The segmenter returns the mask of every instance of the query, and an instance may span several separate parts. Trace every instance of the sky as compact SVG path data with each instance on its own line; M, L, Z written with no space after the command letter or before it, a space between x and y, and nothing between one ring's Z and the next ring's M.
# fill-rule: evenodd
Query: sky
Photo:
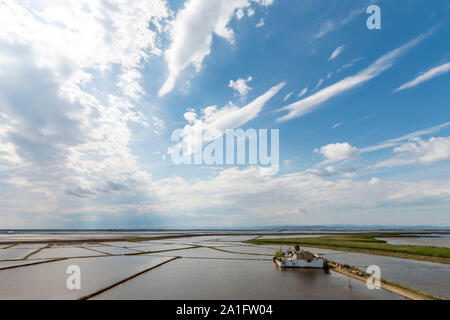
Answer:
M358 225L417 225L450 226L450 29L448 1L290 0L2 0L0 9L0 229L25 228L223 228L292 225L353 224ZM192 131L199 125L215 138L223 135L227 129L279 129L279 168L270 175L263 164L175 164L171 159L177 142L170 138L177 129L190 145L196 142ZM381 29L369 29L366 22L372 15L366 10L371 4L380 7Z

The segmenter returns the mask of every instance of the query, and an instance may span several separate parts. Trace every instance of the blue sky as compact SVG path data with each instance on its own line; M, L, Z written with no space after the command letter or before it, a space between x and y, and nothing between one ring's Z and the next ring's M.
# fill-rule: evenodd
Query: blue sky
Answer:
M0 228L175 228L331 224L422 225L450 226L450 91L450 27L448 21L450 6L447 1L312 1L267 0L105 1L32 1L21 3L7 0L0 4L0 162ZM171 160L171 133L178 128L187 131L197 123L210 124L207 130L242 129L280 129L280 167L277 175L265 175L257 165L175 165ZM369 30L366 25L368 6L373 4L381 8L381 30Z

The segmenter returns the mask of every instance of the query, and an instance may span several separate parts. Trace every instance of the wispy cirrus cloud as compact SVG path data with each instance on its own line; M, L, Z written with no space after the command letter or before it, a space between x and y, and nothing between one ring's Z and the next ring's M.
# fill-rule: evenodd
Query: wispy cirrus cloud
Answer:
M340 45L342 46L337 47L332 53L329 58L328 61L331 61L338 57L343 51L345 47L345 45Z
M302 89L302 90L298 95L298 97L301 97L305 95L306 93L307 95L308 90L308 86Z
M187 151L191 153L196 145L201 145L202 141L198 141L199 136L195 133L200 132L202 137L203 141L207 142L212 141L224 134L227 129L232 129L237 128L256 118L259 114L267 102L282 89L285 83L280 83L272 88L243 107L238 107L233 104L229 104L221 108L217 108L217 106L210 106L202 110L200 115L193 110L186 112L184 116L188 123L183 129L182 136L187 144ZM169 148L168 152L171 153L174 148Z
M359 15L363 14L365 12L365 8L361 8L363 9L357 9L350 11L350 13L345 17L339 20L331 20L329 19L324 22L321 26L319 31L314 35L314 38L317 39L321 38L327 34L340 28L346 25Z
M409 140L426 135L430 135L438 132L445 129L450 128L450 122L446 122L439 125L428 128L410 133L397 138L389 139L373 146L366 147L361 149L362 153L376 151L382 149L393 147L398 145L405 141Z
M396 156L383 161L379 162L372 166L373 168L392 167L403 165L407 165L419 163L422 164L429 164L440 161L450 159L450 137L432 137L426 141L419 138L414 138L407 142L393 149Z
M293 103L278 110L281 111L287 110L288 114L278 118L277 121L280 122L289 120L303 116L319 108L322 103L355 87L369 81L382 73L392 67L396 59L405 53L411 48L415 46L426 38L431 35L433 31L429 31L429 32L422 34L410 41L382 56L366 68L355 75L347 77L340 81L323 89L312 95L306 98Z
M287 94L286 95L283 99L283 101L286 101L292 96L293 92L291 92Z
M402 85L398 88L392 92L396 92L411 88L416 86L431 79L444 74L450 71L450 62L449 62L433 68L425 72L413 80Z

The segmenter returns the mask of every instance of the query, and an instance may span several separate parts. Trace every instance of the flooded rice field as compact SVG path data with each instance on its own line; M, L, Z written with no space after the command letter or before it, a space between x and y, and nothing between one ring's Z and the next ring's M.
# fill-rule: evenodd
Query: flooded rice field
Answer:
M129 281L95 297L95 299L216 299L325 299L401 299L400 297L385 291L369 291L363 282L352 279L350 289L348 278L340 274L332 272L326 273L322 270L308 269L279 270L271 261L261 261L247 260L235 261L211 259L201 259L183 258L178 259L140 277Z
M26 243L17 239L17 244L0 245L0 299L78 299L82 298L101 299L404 299L399 295L383 290L369 290L365 283L333 271L318 269L280 269L272 261L273 254L280 246L258 246L241 242L257 237L255 234L188 236L184 237L138 241L127 241L129 233L115 234L117 241L110 240L112 234L96 234L94 238L88 233L81 235L63 234L60 240L79 239L78 243ZM448 265L395 258L311 248L313 252L319 253L331 260L361 267L375 264L380 266L383 277L443 298L450 298L450 269ZM80 271L80 289L69 290L67 284L72 273L67 273L68 266L78 266ZM40 234L42 240L50 238L48 234ZM20 238L37 239L22 234ZM153 236L160 237L162 233L153 232ZM133 232L133 238L142 236Z

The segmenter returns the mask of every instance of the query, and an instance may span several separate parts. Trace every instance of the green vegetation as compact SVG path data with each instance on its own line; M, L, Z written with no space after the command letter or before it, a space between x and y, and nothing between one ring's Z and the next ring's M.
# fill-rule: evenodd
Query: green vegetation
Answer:
M282 257L283 255L283 251L281 250L277 250L274 255L275 258L278 259Z
M388 244L386 241L376 239L377 234L347 234L345 235L333 235L317 237L293 238L263 239L253 239L248 241L249 243L258 244L296 245L295 244L333 249L347 251L355 251L374 254L394 256L438 262L450 264L450 248L429 246L395 245Z

